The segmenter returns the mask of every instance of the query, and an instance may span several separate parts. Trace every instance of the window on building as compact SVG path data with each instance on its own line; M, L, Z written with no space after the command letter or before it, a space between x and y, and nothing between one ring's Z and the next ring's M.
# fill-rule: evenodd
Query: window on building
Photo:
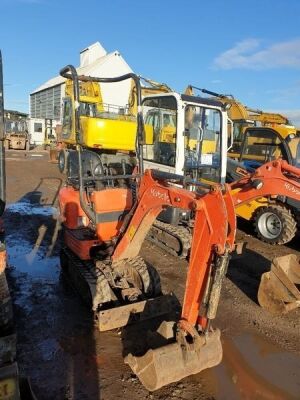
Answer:
M34 132L38 132L41 133L42 131L42 123L34 123Z

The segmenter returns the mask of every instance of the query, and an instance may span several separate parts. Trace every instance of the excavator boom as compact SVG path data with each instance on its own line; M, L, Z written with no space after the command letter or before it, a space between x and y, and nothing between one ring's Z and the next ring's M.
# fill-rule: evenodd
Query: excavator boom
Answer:
M275 161L267 163L258 168L253 174L249 174L248 176L230 184L230 188L235 191L233 198L235 206L237 206L245 202L249 202L253 199L266 196L285 196L299 201L300 195L300 185L299 181L300 175L300 169L289 164L284 160L279 159ZM241 189L237 191L236 189Z
M138 256L142 244L157 215L166 207L173 207L191 210L195 215L194 230L181 319L171 328L175 333L172 343L154 350L149 350L144 356L140 357L129 355L126 360L140 380L148 390L154 390L192 374L196 374L202 370L217 365L222 359L222 349L219 331L211 331L210 326L210 321L215 318L221 290L222 281L225 275L229 260L229 252L233 251L236 228L236 222L233 202L228 188L217 185L199 187L202 193L191 192L178 187L167 184L167 178L174 179L174 175L158 171L147 170L141 180L139 189L137 206L122 238L118 244L112 257L114 263L133 260Z

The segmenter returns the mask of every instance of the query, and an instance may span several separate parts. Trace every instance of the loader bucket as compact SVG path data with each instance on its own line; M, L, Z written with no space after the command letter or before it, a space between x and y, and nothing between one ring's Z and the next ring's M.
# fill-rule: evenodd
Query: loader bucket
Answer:
M258 292L258 301L260 305L274 315L284 314L300 306L300 265L299 260L296 255L290 254L285 256L277 257L273 259L270 271L263 274L261 280Z
M145 355L140 357L130 354L125 358L125 362L130 366L133 371L147 390L152 391L156 390L166 385L180 380L190 375L196 374L205 369L213 367L219 364L222 359L222 348L219 329L209 333L201 338L200 343L195 346L187 347L175 342L156 349L149 349Z

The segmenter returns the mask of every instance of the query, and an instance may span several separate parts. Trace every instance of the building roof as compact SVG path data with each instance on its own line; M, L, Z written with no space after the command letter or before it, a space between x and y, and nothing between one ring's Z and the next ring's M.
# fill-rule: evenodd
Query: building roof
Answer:
M18 116L26 118L27 116L28 118L28 113L22 112L15 110L11 110L5 109L4 111L4 115L10 114L14 116Z
M122 57L118 51L115 51L107 54L101 45L97 41L96 43L88 47L80 52L81 54L89 49L95 53L92 56L92 63L87 64L81 60L82 65L76 68L78 75L87 75L91 74L95 67L102 65L112 58L116 56ZM59 75L49 80L40 86L31 93L32 94L39 92L51 87L63 84L67 80ZM123 58L123 62L127 64ZM99 57L96 57L98 53Z

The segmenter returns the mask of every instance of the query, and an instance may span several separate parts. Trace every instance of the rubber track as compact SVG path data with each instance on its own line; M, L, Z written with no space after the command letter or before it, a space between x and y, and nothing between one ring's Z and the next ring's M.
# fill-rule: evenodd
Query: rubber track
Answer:
M99 267L97 267L93 261L82 261L72 252L65 248L62 251L67 258L70 264L67 268L62 268L70 279L70 283L86 304L95 311L97 308L97 304L93 304L93 299L102 300L102 304L106 302L110 302L111 298L109 291L106 285L107 281L103 273ZM157 272L153 275L154 271L148 270L147 265L143 259L139 256L129 261L132 266L138 271L142 280L146 297L150 297L159 295L161 291L160 288L160 281ZM101 297L99 290L104 292ZM87 293L87 288L86 284L88 285L89 293ZM97 285L98 287L98 294L97 291Z
M155 232L151 229L147 237L150 241L169 253L169 254L173 255L182 259L187 259L191 245L192 236L188 229L184 227L171 225L160 221L155 221L153 227L160 230L176 239L179 242L180 248L179 252L172 248L171 248L166 244L157 238Z
M72 265L64 266L62 265L63 269L70 281L72 286L86 304L93 309L92 300L96 292L97 286L97 280L99 276L104 274L96 267L93 261L83 261L78 258L75 254L68 249L64 248L62 251L68 260ZM87 284L89 288L89 295L87 295L86 288L83 291L82 283ZM74 280L78 281L75 284ZM81 279L81 282L78 280Z

